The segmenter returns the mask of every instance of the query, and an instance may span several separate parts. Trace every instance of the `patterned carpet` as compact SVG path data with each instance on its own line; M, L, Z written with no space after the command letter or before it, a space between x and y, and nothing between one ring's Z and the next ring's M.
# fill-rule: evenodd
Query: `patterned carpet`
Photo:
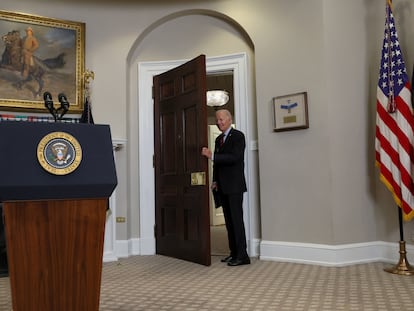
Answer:
M310 310L318 311L355 310L371 311L414 310L414 276L402 276L384 272L382 268L391 266L383 263L364 264L338 268L275 262L253 259L251 265L232 267L220 262L220 256L213 256L212 265L207 267L176 259L156 255L154 256L135 256L115 262L105 263L103 268L100 310L106 311L115 310L131 311L146 310L194 311L239 310L243 311L258 310L279 310L283 311ZM0 310L11 311L11 303L9 278L0 278Z

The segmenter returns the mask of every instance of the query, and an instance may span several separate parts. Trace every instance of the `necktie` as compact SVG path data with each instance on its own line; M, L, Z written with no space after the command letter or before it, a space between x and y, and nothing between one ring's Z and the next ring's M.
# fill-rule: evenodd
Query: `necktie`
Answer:
M220 141L220 145L221 147L224 143L224 139L225 137L224 133L221 137Z

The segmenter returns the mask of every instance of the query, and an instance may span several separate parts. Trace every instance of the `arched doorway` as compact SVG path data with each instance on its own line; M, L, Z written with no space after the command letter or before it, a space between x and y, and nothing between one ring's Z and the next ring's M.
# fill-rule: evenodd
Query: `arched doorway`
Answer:
M131 173L128 182L129 192L128 201L130 210L128 216L130 220L128 229L130 236L139 238L130 238L128 246L129 254L155 254L154 225L154 183L152 159L153 153L153 118L152 95L152 77L181 64L196 54L191 54L187 59L173 58L167 55L160 59L159 55L152 57L152 53L148 53L150 45L156 50L168 51L164 54L169 54L168 46L164 48L158 46L160 40L147 40L147 37L157 30L165 36L173 36L178 32L173 30L171 35L167 34L171 27L165 27L164 23L189 15L193 24L195 18L204 18L206 14L211 19L220 20L220 27L225 28L224 32L229 32L229 27L233 28L230 33L234 37L235 29L239 32L237 45L230 45L240 51L245 51L227 54L223 53L215 54L223 56L207 57L207 72L230 71L234 72L235 100L238 104L234 114L240 129L245 132L247 145L246 153L246 175L249 185L249 191L244 201L249 207L245 209L246 230L248 232L250 255L255 256L258 252L260 230L259 226L257 148L256 112L254 96L254 54L251 40L244 38L248 35L237 23L221 13L203 10L191 10L170 15L154 23L138 38L128 57L129 70L128 129L128 169ZM188 38L188 45L194 44L192 38ZM165 59L180 59L172 61L165 61ZM156 61L147 61L147 59L159 59ZM133 231L139 227L139 232ZM180 38L186 36L181 33ZM142 52L147 47L147 52Z

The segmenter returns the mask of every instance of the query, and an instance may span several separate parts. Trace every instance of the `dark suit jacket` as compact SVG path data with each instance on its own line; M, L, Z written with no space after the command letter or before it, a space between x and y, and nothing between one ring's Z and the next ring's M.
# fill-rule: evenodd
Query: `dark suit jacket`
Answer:
M213 182L216 182L218 186L218 190L224 194L242 193L247 191L246 183L244 173L244 165L245 137L242 132L232 128L225 140L224 144L220 147L220 141L223 134L218 136L215 142L215 146L213 168Z

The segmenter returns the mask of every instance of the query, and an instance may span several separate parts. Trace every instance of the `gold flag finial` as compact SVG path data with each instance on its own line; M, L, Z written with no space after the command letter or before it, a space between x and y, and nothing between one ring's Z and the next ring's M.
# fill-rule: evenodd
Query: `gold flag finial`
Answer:
M90 83L91 78L93 81L95 75L93 71L87 69L84 73L84 80L85 88L88 88Z

